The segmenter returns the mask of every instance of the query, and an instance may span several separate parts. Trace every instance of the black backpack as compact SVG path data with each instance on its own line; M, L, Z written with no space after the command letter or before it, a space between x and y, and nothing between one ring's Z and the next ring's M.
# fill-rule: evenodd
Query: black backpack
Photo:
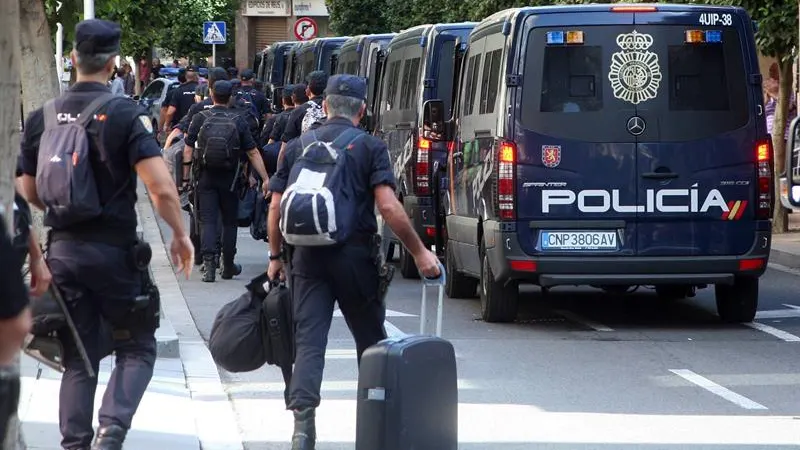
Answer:
M206 118L198 134L197 145L199 151L198 159L202 168L233 170L239 165L240 142L237 120L239 115L236 111L212 109L201 112Z

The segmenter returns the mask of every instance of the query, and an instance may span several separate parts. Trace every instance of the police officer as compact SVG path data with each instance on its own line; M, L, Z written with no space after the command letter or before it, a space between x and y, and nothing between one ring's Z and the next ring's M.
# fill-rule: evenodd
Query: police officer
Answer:
M256 89L254 85L255 81L254 82L255 74L251 69L245 69L240 73L241 86L239 89L240 93L249 93L259 113L261 122L263 123L267 120L267 116L269 112L268 107L268 101L262 92Z
M40 142L45 126L45 112L41 109L34 110L26 121L20 155L21 189L29 203L45 211L44 225L51 227L48 263L55 283L60 289L96 373L107 344L112 344L116 357L116 366L110 377L99 413L99 428L93 450L120 450L137 408L152 377L156 354L155 324L130 323L130 312L144 293L143 273L133 260L147 255L132 250L141 248L136 231L137 220L135 211L137 176L142 179L158 213L172 227L173 239L170 249L179 269L189 276L194 249L185 230L176 187L163 159L147 112L130 99L115 97L99 108L87 125L90 134L101 138L89 140L89 149L98 195L103 210L96 217L68 226L54 226L53 211L40 201L36 179ZM121 30L117 23L93 19L80 22L75 28L75 45L71 57L77 72L77 82L62 96L53 100L53 119L59 126L71 122L100 95L110 93L105 84L120 49ZM69 336L60 336L65 345L64 372L60 392L59 422L62 435L61 447L68 450L87 449L92 445L94 398L98 379L89 375ZM101 338L101 316L111 323L114 330L113 344Z
M177 88L172 91L166 114L165 122L168 126L164 130L165 133L169 133L171 129L176 125L181 118L187 114L191 106L195 104L195 91L198 85L198 74L196 68L192 67L185 70L185 81Z
M302 132L302 123L305 115L310 106L308 101L298 106L290 115L281 138L283 143L281 153L285 152L286 143L299 136ZM327 74L322 71L313 71L308 76L308 83L306 89L306 94L309 99L319 105L322 105L323 99L323 95L328 79Z
M218 229L218 221L221 215L222 227L222 279L229 279L241 273L241 267L233 262L236 249L238 209L238 196L235 187L239 173L236 169L204 165L205 157L194 158L196 143L201 157L207 150L204 133L210 133L209 129L204 126L214 114L223 114L231 112L228 107L233 90L232 83L219 79L210 90L213 106L209 111L194 115L185 139L184 162L194 164L199 178L197 184L199 203L198 207L201 230L201 245L205 268L203 282L214 282L216 274L215 256L217 240L220 233ZM241 152L245 154L253 167L264 182L262 186L265 196L268 185L268 178L261 155L246 123L240 115L232 114L238 129L238 148L228 149L228 153ZM189 166L184 168L184 177L189 178Z
M160 106L159 115L159 133L167 134L167 130L176 125L177 121L174 117L170 120L167 120L167 113L170 107L173 103L173 99L176 89L172 89L170 92L169 90ZM186 73L184 69L180 69L178 72L177 78L179 86L186 83Z
M290 388L288 408L294 412L295 422L292 450L309 450L315 447L315 409L319 404L326 345L335 302L337 302L356 341L358 360L366 349L386 337L384 327L385 307L379 296L379 276L376 261L376 205L389 226L413 255L422 274L429 277L439 276L439 261L433 253L427 250L414 230L395 194L395 181L386 145L380 140L363 132L357 127L365 111L366 84L362 78L349 75L335 75L329 80L323 105L329 120L314 131L319 141L331 142L347 130L359 129L361 134L348 150L354 155L348 162L361 212L353 238L343 246L297 247L292 250L290 280L294 306L296 357ZM272 195L269 214L269 242L271 251L268 273L271 278L284 277L281 251L282 237L279 229L281 196L286 189L291 170L302 151L300 138L288 142L284 158L270 184Z

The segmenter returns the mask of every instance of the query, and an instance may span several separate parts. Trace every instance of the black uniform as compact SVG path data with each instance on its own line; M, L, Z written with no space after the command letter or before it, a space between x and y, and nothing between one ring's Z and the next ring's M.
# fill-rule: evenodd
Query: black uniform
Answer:
M101 318L113 319L125 316L138 296L143 294L142 273L131 264L131 249L137 240L136 193L137 180L133 166L147 158L161 158L161 149L155 138L148 113L127 97L116 97L100 109L86 128L101 140L90 140L94 176L103 209L100 217L66 228L51 229L48 263L55 283L60 289L96 372L109 344L101 336ZM151 379L156 356L156 341L153 330L130 330L129 338L113 341L113 348L116 353L116 367L111 375L99 414L100 429L116 426L128 430L134 414ZM63 449L83 449L91 446L94 397L98 380L90 377L69 336L61 336L65 346L65 372L61 381L59 419ZM100 20L87 20L78 24L75 32L76 50L88 54L112 54L119 51L120 29L117 24ZM110 92L104 84L80 82L73 85L67 93L54 101L59 123L71 121L100 94ZM26 121L21 148L20 169L23 174L36 177L40 141L44 128L44 112L39 109L32 112ZM46 215L45 225L50 226Z
M199 168L199 178L197 184L199 217L201 228L201 251L207 264L217 252L216 245L219 234L218 223L220 216L222 224L222 250L223 266L232 266L236 247L238 208L239 200L237 190L233 189L237 181L237 171L216 169ZM238 117L236 121L239 131L239 145L242 157L248 151L256 148L256 144L245 121ZM199 132L207 118L206 114L198 114L192 119L185 141L187 145L194 147L198 140ZM211 110L225 110L229 108L222 106L213 106ZM199 147L205 143L199 142Z
M176 111L172 119L171 127L176 126L180 120L182 118L188 113L190 108L195 104L195 93L198 83L196 82L187 82L182 84L177 88L173 90L169 98L168 106L172 106L176 108Z
M292 252L290 277L295 313L296 358L291 382L288 408L296 411L319 406L326 345L335 302L337 302L355 339L359 359L365 349L386 337L384 328L385 308L379 297L379 278L375 255L374 235L378 232L374 210L374 188L380 185L396 186L386 145L379 139L362 132L349 150L355 157L348 159L361 212L353 238L346 244L339 246L309 247L295 247ZM291 170L302 151L300 138L287 143L284 159L270 182L270 191L282 194L286 189ZM347 95L365 98L366 88L363 82L351 76L334 76L329 81L327 94ZM348 129L357 129L349 119L335 117L314 130L319 141L332 142ZM340 83L350 88L341 88Z
M296 108L292 107L290 108L286 108L280 113L274 116L275 120L273 125L268 136L268 140L271 139L277 142L281 142L281 138L285 130L291 114Z
M286 143L300 136L302 132L302 124L305 114L309 107L308 101L292 110L288 118L281 137L281 141ZM309 99L322 106L323 99L322 95Z

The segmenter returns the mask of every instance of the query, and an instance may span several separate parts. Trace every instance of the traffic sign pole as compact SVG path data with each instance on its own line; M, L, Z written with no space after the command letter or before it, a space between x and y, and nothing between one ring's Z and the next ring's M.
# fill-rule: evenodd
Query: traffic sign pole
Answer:
M211 67L216 67L216 44L212 44L212 60Z

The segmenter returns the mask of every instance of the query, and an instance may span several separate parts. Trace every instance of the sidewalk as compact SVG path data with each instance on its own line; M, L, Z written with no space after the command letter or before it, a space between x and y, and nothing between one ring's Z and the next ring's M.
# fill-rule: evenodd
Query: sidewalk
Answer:
M770 262L786 267L800 270L800 213L789 214L789 224L790 232L778 235L774 235L772 245L770 257Z
M153 250L152 270L161 294L162 308L161 328L157 331L158 355L154 375L135 417L125 444L126 450L242 450L242 442L228 397L223 389L216 367L193 321L168 258L148 196L140 184L137 208L141 231ZM20 413L27 450L59 450L61 438L58 423L58 403L61 374L46 367L23 354L21 363L22 389ZM101 361L98 389L95 398L95 429L97 426L97 412L113 366L113 356Z

